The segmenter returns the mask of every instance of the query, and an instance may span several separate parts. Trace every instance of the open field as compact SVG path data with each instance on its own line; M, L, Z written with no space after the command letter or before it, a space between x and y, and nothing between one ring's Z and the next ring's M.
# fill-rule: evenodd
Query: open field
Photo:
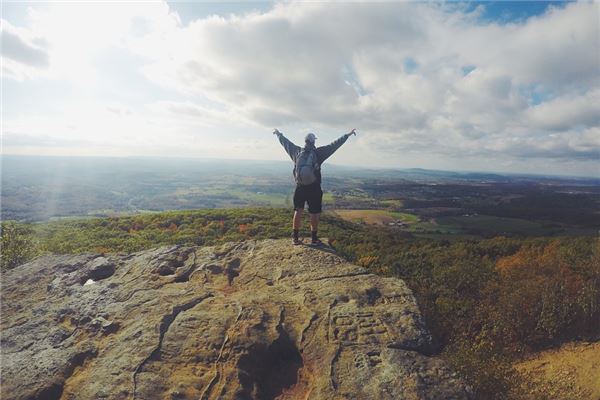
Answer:
M525 235L536 236L544 234L544 228L542 224L538 222L534 222L523 219L500 217L485 215L467 215L469 216L445 217L436 218L437 223L444 226L451 226L456 227L464 233L470 233L479 234L484 236L489 235L512 235L516 234Z
M522 235L539 236L549 232L541 223L529 221L522 219L500 217L485 215L470 215L468 216L451 216L432 218L427 222L421 223L411 227L411 232L471 235L486 236L509 235Z
M438 235L456 235L478 237L511 236L533 236L576 235L595 235L596 229L591 227L587 228L580 227L578 228L564 224L541 220L533 221L525 219L515 218L501 217L489 215L466 215L462 216L444 216L430 219L407 227L409 231L417 234Z
M324 191L323 196L323 203L326 204L334 204L335 202L335 200L333 194L330 192Z
M384 205L389 207L398 208L402 207L403 205L402 201L401 200L393 199L389 199L387 200L381 200L380 202Z
M364 223L368 225L388 226L392 225L392 226L416 223L419 218L415 215L406 213L396 212L385 210L364 209L360 210L342 210L338 209L333 212L347 221Z
M375 171L342 169L329 164L322 183L325 210L333 210L345 220L378 227L388 227L400 233L447 240L460 235L462 239L500 236L559 236L597 235L600 222L600 180L591 179L477 175L469 176L438 172L430 175L425 171ZM211 209L257 207L274 207L291 208L294 186L289 164L282 162L216 161L150 159L116 159L6 156L2 160L1 220L32 222L67 217L87 216L110 217L170 210Z
M595 228L575 227L550 221L532 221L525 219L502 217L486 215L443 216L434 218L408 213L399 212L382 209L359 209L355 210L343 209L336 209L332 212L343 219L354 223L393 228L413 234L419 237L442 240L467 239L473 239L500 236L542 236L567 235L575 236L582 235L594 235L596 232Z

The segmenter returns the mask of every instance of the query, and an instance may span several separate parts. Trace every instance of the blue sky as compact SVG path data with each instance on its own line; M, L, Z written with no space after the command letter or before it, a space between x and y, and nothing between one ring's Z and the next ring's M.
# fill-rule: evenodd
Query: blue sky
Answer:
M2 36L3 154L31 154L134 156L142 155L225 158L286 159L270 132L276 127L297 143L307 131L316 131L323 145L355 127L360 134L332 159L333 163L377 167L414 167L469 170L599 175L600 125L599 41L600 29L598 2L377 2L225 2L157 1L153 2L2 3Z
M463 7L468 11L472 11L479 7L484 11L479 19L483 22L508 23L522 21L534 16L540 16L550 7L563 7L573 1L559 1L454 1L449 3L459 7ZM182 23L186 25L195 20L215 15L226 17L233 15L241 16L250 13L264 13L272 9L275 3L271 1L237 1L233 2L225 1L192 1L188 0L182 1L166 1L170 8L178 13ZM16 24L24 24L28 7L45 7L44 2L13 1L9 0L3 3L3 18Z
M565 1L484 1L466 2L456 1L456 5L464 6L469 12L478 7L483 7L484 11L481 17L481 21L495 22L500 23L507 23L525 20L530 17L543 14L549 6L558 7L563 7L569 2ZM168 1L169 6L179 14L184 24L200 18L205 18L211 15L219 15L225 17L232 15L241 15L256 12L268 12L273 6L273 2L240 1L236 2L194 1Z
M568 4L568 1L489 1L485 2L466 2L469 11L478 7L483 6L484 11L480 19L484 22L509 23L521 22L533 16L543 15L550 6L562 8Z

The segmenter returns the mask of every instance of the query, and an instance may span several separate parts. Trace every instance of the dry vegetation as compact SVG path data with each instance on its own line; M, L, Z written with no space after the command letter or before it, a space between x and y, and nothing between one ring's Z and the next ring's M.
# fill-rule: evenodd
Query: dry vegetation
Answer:
M323 215L322 236L329 237L340 255L376 273L403 278L414 292L422 312L445 357L473 387L478 399L530 399L530 393L542 393L544 385L522 389L514 361L580 339L596 340L600 335L600 243L597 237L497 237L490 239L467 240L460 233L455 241L423 238L398 229L384 229L366 224L356 224L327 213ZM258 208L254 209L204 210L155 213L128 217L69 220L37 224L2 223L2 269L10 269L38 255L46 253L131 252L167 244L190 244L201 245L252 239L289 237L290 211L278 208ZM574 396L583 393L577 383L559 390ZM391 217L388 211L362 212L362 216ZM548 375L540 374L555 379L552 368ZM553 365L556 359L550 359L546 365Z
M515 364L516 369L524 379L524 386L521 391L523 398L530 400L568 400L572 399L591 400L600 400L600 342L574 342L566 344L559 348L540 352L528 359Z

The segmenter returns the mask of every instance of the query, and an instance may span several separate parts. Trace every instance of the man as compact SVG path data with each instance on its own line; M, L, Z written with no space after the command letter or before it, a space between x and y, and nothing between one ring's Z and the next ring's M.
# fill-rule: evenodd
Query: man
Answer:
M279 131L275 129L273 134L277 136L280 142L294 163L294 176L297 184L294 195L293 240L294 246L304 243L299 237L299 232L305 203L308 203L308 210L310 215L311 233L311 244L317 246L324 245L318 238L318 228L322 204L321 174L320 167L324 161L328 158L352 135L356 135L355 129L326 146L315 147L316 136L312 133L308 133L305 138L305 146L301 148L290 141Z

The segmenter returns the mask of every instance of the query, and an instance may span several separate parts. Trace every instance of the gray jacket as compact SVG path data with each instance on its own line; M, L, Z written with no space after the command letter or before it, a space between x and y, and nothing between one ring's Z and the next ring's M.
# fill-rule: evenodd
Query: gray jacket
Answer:
M333 142L327 145L319 147L315 147L314 144L306 143L304 148L308 149L313 148L315 149L319 166L328 158L340 147L346 142L351 133L349 133L342 136ZM294 163L294 169L297 158L303 149L293 143L282 134L278 133L277 135L280 142ZM316 171L317 180L316 184L320 185L321 181L321 175L320 170Z

